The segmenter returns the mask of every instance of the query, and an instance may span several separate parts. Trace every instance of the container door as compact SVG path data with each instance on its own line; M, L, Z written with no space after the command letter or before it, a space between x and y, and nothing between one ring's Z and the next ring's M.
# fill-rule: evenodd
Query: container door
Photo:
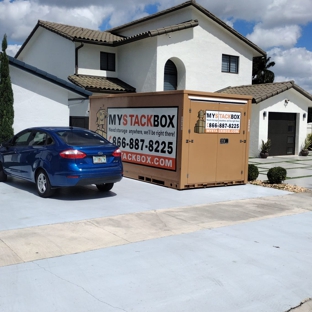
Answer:
M243 181L245 176L246 158L247 139L248 123L247 104L229 104L191 101L189 137L188 144L189 149L188 180L188 184L208 184L228 182Z
M216 179L218 142L218 133L205 133L206 121L206 110L211 110L218 111L219 105L218 103L212 103L191 101L189 133L190 133L188 141L183 143L183 144L187 143L189 148L188 173L188 184L214 183Z
M216 182L227 182L244 180L245 168L246 161L247 133L248 120L247 119L247 105L239 104L220 104L219 109L219 127L218 142L217 163Z

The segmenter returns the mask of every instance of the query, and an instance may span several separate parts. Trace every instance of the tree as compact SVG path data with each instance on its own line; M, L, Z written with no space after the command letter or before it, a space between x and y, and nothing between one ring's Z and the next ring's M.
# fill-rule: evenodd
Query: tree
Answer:
M2 53L0 53L0 142L6 141L14 135L13 126L14 117L13 98L13 93L9 71L9 59L6 53L7 45L7 37L5 34L2 43Z
M273 83L274 81L275 75L269 68L273 67L276 63L274 61L270 61L271 57L255 57L253 61L252 83L252 84Z

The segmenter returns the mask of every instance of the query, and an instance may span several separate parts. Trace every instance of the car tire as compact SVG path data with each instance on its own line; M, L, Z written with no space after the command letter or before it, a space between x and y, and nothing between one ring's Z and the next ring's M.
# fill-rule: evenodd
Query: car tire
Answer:
M7 181L7 176L4 171L3 168L2 164L0 162L0 182L4 182Z
M107 192L111 190L113 188L114 184L115 183L106 183L104 184L96 184L96 188L97 187L99 191L103 192Z
M49 197L55 192L53 191L55 190L51 189L51 185L48 177L45 171L41 170L37 172L36 179L36 185L39 196L45 198Z

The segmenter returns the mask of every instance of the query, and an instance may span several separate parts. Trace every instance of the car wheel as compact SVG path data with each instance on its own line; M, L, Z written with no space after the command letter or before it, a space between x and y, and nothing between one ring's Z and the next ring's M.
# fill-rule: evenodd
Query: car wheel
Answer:
M113 188L114 184L115 183L107 183L103 184L97 184L96 187L97 187L99 191L105 192L109 191Z
M5 182L7 180L7 176L4 171L3 168L2 164L0 162L0 182Z
M51 185L48 177L46 173L42 170L41 170L37 173L36 178L36 184L38 193L40 197L46 198L50 196L54 193L54 190L51 189Z

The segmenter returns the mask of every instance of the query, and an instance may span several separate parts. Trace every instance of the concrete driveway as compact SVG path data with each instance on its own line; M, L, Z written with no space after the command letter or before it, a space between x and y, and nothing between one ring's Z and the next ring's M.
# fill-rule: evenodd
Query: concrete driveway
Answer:
M312 262L311 193L297 194L252 185L248 185L180 191L165 188L125 178L106 195L97 192L95 187L84 187L62 190L52 199L38 198L33 184L15 180L0 184L1 205L0 210L0 311L192 311L288 311L312 296L312 275L310 267ZM299 308L307 307L308 302Z

